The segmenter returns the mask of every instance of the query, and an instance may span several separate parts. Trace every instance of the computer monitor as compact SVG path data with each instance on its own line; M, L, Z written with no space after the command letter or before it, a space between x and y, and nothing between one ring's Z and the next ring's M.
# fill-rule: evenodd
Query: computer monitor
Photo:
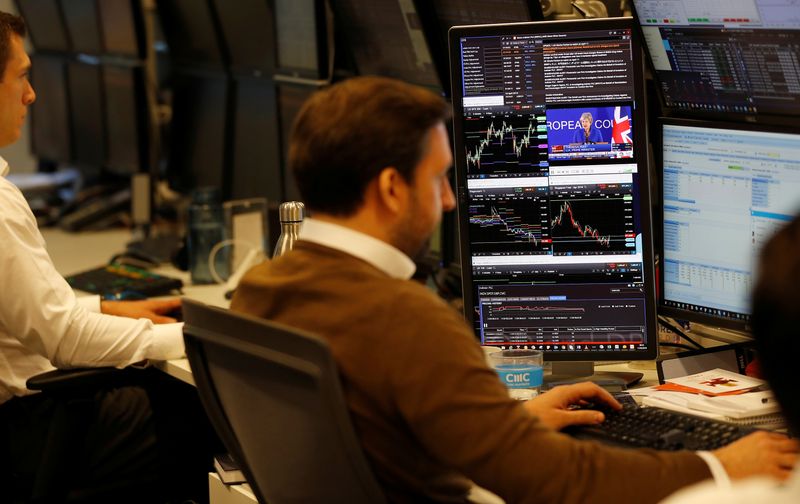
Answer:
M135 58L143 58L145 52L143 8L141 0L98 0L105 50L106 54ZM68 3L72 0L67 0L63 3Z
M280 74L307 78L318 79L328 74L328 57L327 22L324 2L313 0L275 0L276 35L277 39L277 57Z
M32 65L31 74L33 86L37 93L37 99L31 107L32 150L37 157L44 160L58 162L68 162L72 160L69 98L67 92L66 60L63 56L38 54L31 55Z
M590 374L591 362L580 370L563 372L561 362L652 359L657 355L655 291L648 179L641 50L632 19L611 19L455 27L450 32L453 90L455 157L464 302L466 315L482 345L536 348L554 363L554 374Z
M170 58L174 66L184 66L190 68L203 67L216 70L225 68L227 63L216 21L208 0L157 0L158 11L163 31L169 48Z
M174 189L188 191L201 186L213 186L227 192L226 172L228 160L226 150L228 130L228 120L230 80L225 73L176 71L173 75L173 116L170 132L168 177Z
M16 5L25 22L34 47L36 51L44 51L67 52L71 51L71 45L61 12L59 0L16 0Z
M800 213L800 130L731 123L668 119L662 121L663 207L663 243L661 253L662 266L659 311L671 316L743 331L749 331L750 315L750 294L759 250L775 231Z
M104 166L106 159L106 143L105 96L102 83L102 68L98 62L70 61L67 68L67 79L69 99L71 113L69 117L72 131L76 132L73 139L73 161L82 165L99 167Z
M61 2L64 18L69 36L72 42L72 51L79 53L97 55L101 54L103 50L98 8L98 0L68 0Z
M263 0L238 0L234 2L227 0L212 0L230 57L230 68L236 74L257 76L271 74L275 67L275 44L274 15L268 3Z
M276 85L271 79L248 77L238 77L233 80L234 100L232 123L231 166L229 173L231 180L231 190L230 197L237 199L256 197L265 197L272 201L281 201L283 195L282 186L278 124Z
M800 44L800 10L796 3L767 0L743 0L731 1L709 0L634 0L634 5L665 105L680 112L700 112L707 118L712 115L728 119L756 115L763 121L770 121L770 116L798 116L800 112L800 67L797 48ZM773 117L780 122L795 120L785 118Z
M358 73L362 75L380 75L399 79L438 91L442 88L417 11L412 1L382 0L331 0L337 29L342 32L356 64Z
M132 175L146 169L148 162L148 112L145 94L143 69L138 66L122 66L106 64L103 68L103 81L106 104L106 119L108 144L106 166L111 172L122 175Z

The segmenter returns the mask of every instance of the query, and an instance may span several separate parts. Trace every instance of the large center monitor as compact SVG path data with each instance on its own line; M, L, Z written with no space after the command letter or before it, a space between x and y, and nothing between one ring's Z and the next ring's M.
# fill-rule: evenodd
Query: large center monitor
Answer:
M655 298L648 182L641 52L630 18L454 27L450 32L460 242L466 315L483 345L542 349L549 361L578 361L653 359L657 352Z
M665 314L738 330L748 330L750 319L750 293L759 250L772 234L800 213L800 132L742 124L668 119L663 121L662 145L663 159L663 239L660 311Z
M634 0L635 8L666 106L681 111L709 114L774 116L780 122L780 116L797 116L800 111L800 6L796 1L775 0Z

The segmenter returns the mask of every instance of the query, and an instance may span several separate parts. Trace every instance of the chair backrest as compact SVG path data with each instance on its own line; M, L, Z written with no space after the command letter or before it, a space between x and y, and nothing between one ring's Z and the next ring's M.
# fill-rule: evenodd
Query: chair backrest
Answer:
M259 501L271 504L322 502L377 503L385 502L385 498L371 471L353 427L340 385L339 374L327 343L314 335L264 320L185 300L182 309L185 322L184 332L187 354L201 399L216 430L235 459L239 462Z

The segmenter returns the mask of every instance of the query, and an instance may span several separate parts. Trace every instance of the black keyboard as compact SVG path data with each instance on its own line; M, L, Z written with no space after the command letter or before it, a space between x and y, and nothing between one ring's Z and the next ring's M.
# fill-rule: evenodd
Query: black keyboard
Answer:
M162 295L181 289L183 285L182 280L151 273L146 270L127 265L113 263L106 266L97 268L67 277L67 281L73 288L101 295L108 299L134 299Z
M599 408L606 416L605 421L600 425L571 427L565 431L577 439L590 439L621 446L665 450L713 450L726 445L754 431L755 429L702 418L653 407L642 408L636 405L626 404L620 412Z

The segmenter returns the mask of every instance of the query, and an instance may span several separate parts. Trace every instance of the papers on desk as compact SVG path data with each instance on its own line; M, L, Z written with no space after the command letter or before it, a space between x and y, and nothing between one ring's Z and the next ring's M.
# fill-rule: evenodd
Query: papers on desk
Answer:
M661 390L702 394L708 396L719 396L740 394L766 385L765 381L718 368L686 376L671 378L657 388Z
M785 421L771 391L754 391L753 389L763 387L764 381L722 370L716 369L683 377L673 379L659 386L630 390L631 395L638 396L643 405L657 407L735 424L761 427L778 428L784 425ZM724 387L724 392L720 393L720 387Z

